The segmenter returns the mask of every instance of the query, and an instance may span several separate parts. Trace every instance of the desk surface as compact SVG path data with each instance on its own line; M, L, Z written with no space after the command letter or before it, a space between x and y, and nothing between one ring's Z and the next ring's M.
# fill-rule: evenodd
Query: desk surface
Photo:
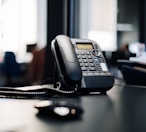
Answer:
M34 104L40 100L16 99L8 99L0 98L0 132L6 132L10 131L17 132L145 132L146 130L146 103L146 87L140 87L124 86L120 81L116 81L116 85L112 89L107 92L107 95L85 95L78 98L69 98L69 100L78 103L83 108L84 112L81 119L77 120L64 121L62 120L55 120L47 118L41 118L36 116L38 111L34 108ZM60 98L62 99L67 100L67 98Z

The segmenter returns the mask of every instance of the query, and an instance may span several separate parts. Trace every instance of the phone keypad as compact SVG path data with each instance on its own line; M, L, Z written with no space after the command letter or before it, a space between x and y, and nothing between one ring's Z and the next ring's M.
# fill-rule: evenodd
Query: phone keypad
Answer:
M106 74L107 70L108 72L107 66L106 66L104 58L103 58L98 50L95 50L91 51L76 51L77 57L79 61L81 68L83 72L83 75L99 75ZM104 71L105 73L103 73Z

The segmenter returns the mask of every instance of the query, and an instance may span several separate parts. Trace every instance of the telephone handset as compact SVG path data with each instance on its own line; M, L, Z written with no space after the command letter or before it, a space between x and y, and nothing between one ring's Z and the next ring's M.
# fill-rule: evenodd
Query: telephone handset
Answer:
M70 90L74 90L75 87L79 87L80 83L81 83L82 75L81 69L77 59L77 57L74 50L73 50L70 39L66 36L60 35L61 36L57 36L53 41L51 47L52 45L52 49L55 57L56 62L55 60L58 70L59 74L58 75L59 79L64 87L68 87Z
M52 41L51 45L52 51L55 59L55 63L57 67L59 81L62 87L68 90L76 90L80 92L105 92L111 88L113 87L114 81L114 77L109 71L106 62L99 46L96 42L90 40L70 38L68 36L64 35L59 35Z

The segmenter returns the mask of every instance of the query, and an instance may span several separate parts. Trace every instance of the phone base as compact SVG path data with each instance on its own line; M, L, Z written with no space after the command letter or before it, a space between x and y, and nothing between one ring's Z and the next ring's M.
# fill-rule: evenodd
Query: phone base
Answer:
M79 91L84 92L105 92L112 88L114 84L114 77L111 75L107 75L109 76L84 76L84 78L82 80L81 85L81 89L80 87Z

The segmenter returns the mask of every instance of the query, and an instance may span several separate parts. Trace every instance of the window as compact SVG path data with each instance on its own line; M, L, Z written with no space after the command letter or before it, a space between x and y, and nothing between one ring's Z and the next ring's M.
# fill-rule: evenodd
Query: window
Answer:
M88 38L93 40L97 42L100 46L103 51L113 51L117 49L116 38L117 38L116 35L117 15L117 0L80 0L80 18L79 23L80 21L79 28L80 26L79 33L79 37L82 38Z
M39 2L43 2L47 0L0 0L0 52L2 53L6 51L13 51L17 56L18 61L28 61L30 57L30 56L27 57L28 54L26 54L26 45L28 44L37 43L41 41L44 41L43 44L47 41L41 40L41 39L45 39L47 38L42 38L41 32L42 34L42 31L40 27L42 25L43 25L43 29L47 28L45 26L46 23L42 23L41 21L38 21L41 16L44 16L42 9L45 9L45 6L42 4ZM40 20L45 21L46 20L45 15L44 19L42 19ZM40 8L40 5L44 6L43 8ZM39 14L40 10L42 14ZM37 36L41 36L40 38ZM25 55L25 59L24 57Z

